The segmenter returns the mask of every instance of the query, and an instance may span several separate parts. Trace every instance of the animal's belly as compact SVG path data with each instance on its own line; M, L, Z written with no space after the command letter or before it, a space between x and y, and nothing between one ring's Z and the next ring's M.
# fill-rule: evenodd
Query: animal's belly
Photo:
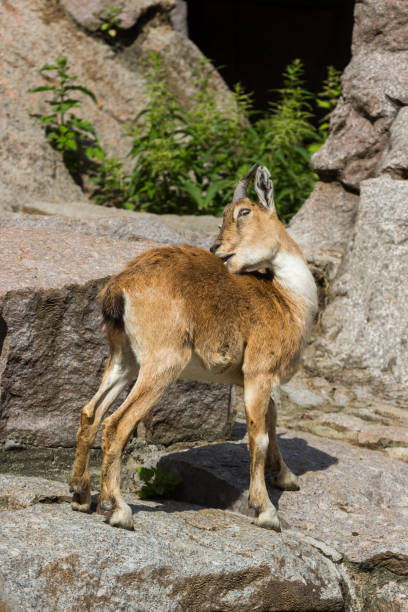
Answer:
M191 380L203 382L212 382L228 384L234 384L243 385L243 380L242 373L240 364L233 364L226 366L215 366L208 368L205 367L199 357L195 353L180 376L180 379L185 380Z

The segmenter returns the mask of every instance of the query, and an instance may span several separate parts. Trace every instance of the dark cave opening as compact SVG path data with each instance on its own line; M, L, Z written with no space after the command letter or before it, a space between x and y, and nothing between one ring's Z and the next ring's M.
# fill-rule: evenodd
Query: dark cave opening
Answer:
M316 93L321 90L321 85L326 76L326 67L331 65L340 70L344 69L351 57L351 46L354 0L208 0L204 2L188 0L188 18L189 36L220 70L229 87L240 81L247 92L254 92L255 109L263 110L274 95L269 91L282 86L282 74L286 65L296 58L300 58L305 66L306 87Z

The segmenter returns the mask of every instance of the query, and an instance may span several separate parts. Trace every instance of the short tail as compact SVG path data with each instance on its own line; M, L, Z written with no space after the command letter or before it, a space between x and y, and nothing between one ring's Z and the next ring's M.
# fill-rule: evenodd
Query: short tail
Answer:
M102 302L102 312L105 324L113 330L123 330L124 326L124 322L123 322L125 302L122 290L116 287L113 284L109 283L101 290L100 295Z

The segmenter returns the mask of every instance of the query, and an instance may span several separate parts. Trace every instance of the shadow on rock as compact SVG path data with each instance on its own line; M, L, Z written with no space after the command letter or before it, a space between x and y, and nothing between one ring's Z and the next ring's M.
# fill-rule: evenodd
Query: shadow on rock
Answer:
M173 472L181 477L183 481L178 490L177 499L194 504L209 507L233 510L252 516L252 511L248 509L247 500L249 484L249 453L245 442L231 442L209 445L166 455L161 458L159 463L164 470ZM317 471L324 470L338 462L337 458L309 445L307 441L300 438L285 438L279 435L279 443L285 462L296 474L301 475L309 471ZM268 487L272 502L277 505L282 492L273 487L269 482ZM235 430L234 437L243 433Z

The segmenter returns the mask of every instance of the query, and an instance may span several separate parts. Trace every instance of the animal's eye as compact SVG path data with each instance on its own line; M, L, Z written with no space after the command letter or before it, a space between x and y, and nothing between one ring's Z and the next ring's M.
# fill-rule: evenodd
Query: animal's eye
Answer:
M242 210L241 208L238 214L238 217L246 216L250 214L251 212L251 210L247 208L243 208Z

